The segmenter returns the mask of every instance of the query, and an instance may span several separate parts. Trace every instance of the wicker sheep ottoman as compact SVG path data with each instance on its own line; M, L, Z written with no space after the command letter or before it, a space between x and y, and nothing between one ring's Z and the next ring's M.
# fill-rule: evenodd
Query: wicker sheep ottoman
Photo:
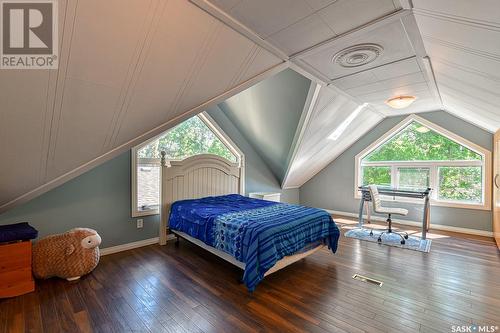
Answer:
M36 278L44 279L52 277L58 277L66 279L70 281L79 279L83 275L90 273L97 265L99 261L99 246L101 242L101 238L95 230L86 228L75 228L67 232L46 237L36 242L33 248L33 272Z

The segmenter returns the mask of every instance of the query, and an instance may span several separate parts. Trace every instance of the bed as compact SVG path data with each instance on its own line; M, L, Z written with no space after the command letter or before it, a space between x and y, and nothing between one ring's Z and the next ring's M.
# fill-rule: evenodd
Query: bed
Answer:
M266 276L327 246L335 253L340 232L329 214L324 210L296 205L268 201L241 196L244 181L243 170L236 164L214 155L199 155L180 161L162 162L162 216L160 228L160 244L166 244L167 230L175 235L183 238L205 249L244 270L243 281L249 290L253 291L261 280Z

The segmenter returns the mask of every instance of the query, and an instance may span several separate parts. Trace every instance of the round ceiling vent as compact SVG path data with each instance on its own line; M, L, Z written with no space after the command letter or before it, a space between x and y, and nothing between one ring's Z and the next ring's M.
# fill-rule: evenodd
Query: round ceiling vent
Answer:
M362 66L371 63L381 55L383 51L383 47L377 44L359 44L344 49L335 54L332 59L333 62L338 64L343 67L349 68Z

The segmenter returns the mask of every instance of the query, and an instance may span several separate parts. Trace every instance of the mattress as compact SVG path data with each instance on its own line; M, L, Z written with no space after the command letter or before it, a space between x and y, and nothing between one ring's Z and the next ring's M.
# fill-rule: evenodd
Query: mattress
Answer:
M208 197L174 202L171 207L169 222L170 229L181 231L202 241L206 244L229 254L239 261L245 263L245 270L243 281L250 291L254 290L265 274L276 262L286 256L292 255L319 242L328 245L332 252L336 251L340 232L330 215L324 210L296 205L268 201L246 197L236 194L222 196Z

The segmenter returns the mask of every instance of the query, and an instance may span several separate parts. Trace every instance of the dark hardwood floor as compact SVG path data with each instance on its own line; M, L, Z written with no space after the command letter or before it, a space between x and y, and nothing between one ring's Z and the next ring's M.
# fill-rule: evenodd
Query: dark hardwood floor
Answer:
M492 240L480 237L469 239L450 234L430 233L433 240L431 252L427 254L342 237L337 255L323 250L266 278L251 295L244 286L236 283L241 272L233 266L183 240L177 249L173 243L163 247L155 245L103 257L96 271L78 281L71 283L58 279L37 282L36 292L15 298L0 300L0 332L164 332L254 332L258 331L295 332L451 332L452 325L468 325L472 324L500 326L500 255ZM352 279L355 272L384 281L384 286L380 287ZM348 223L346 219L335 219L340 223Z

